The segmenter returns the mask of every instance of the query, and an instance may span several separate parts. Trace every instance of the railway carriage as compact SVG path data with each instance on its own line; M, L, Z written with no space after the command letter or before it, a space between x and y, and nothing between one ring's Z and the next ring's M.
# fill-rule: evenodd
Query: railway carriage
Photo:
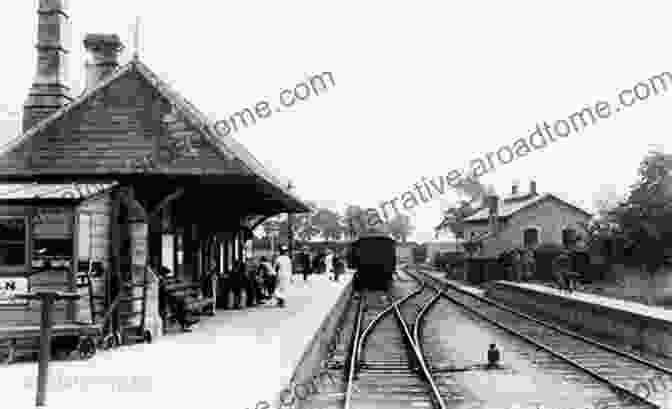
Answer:
M370 290L383 290L388 288L392 280L396 267L397 260L396 247L396 241L388 236L381 234L362 236L352 244L351 251L353 264L356 270L355 277L355 288L359 290L369 289Z

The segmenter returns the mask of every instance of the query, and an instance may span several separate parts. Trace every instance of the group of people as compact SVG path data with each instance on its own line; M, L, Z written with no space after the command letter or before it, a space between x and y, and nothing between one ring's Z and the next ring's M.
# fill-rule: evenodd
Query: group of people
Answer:
M553 273L554 279L559 288L570 293L576 289L576 282L580 275L574 271L573 272L571 258L565 254L561 254L554 259Z
M296 259L297 272L303 275L304 281L308 281L308 277L312 274L326 274L334 281L340 281L340 276L345 273L346 262L344 257L328 249L325 251L312 255L305 247L304 250L298 253Z
M282 246L278 257L272 262L266 257L262 255L256 268L251 268L243 261L237 262L232 271L222 282L223 295L226 302L230 291L234 294L234 308L242 309L242 294L246 293L246 306L251 307L273 301L279 307L284 307L287 290L292 278L292 263L288 255L288 250L287 246Z
M500 263L502 263L507 272L508 279L512 281L522 281L531 279L534 275L535 261L534 252L530 249L514 249L505 253L500 256Z
M229 293L233 295L233 308L253 307L257 305L273 303L278 307L285 307L287 290L293 280L294 267L296 267L296 272L303 275L304 281L308 281L308 277L312 274L328 274L332 280L339 281L340 277L345 271L345 259L329 250L314 256L305 248L297 254L293 263L288 254L288 246L280 246L279 255L271 261L267 257L263 256L259 259L259 263L253 268L244 261L237 261L230 273L220 277L220 294L224 300L224 304L228 306ZM160 286L160 296L163 310L167 305L173 311L177 320L185 332L197 321L189 318L189 314L185 306L187 301L180 296L164 290L164 285ZM159 267L159 275L162 283L166 283L168 278L172 275L170 270L165 267ZM245 301L243 306L243 292L245 296Z

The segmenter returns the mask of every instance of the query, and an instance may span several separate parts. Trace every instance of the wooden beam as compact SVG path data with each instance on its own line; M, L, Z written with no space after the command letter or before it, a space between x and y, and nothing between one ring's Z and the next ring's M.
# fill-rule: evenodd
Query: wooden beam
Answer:
M68 273L68 292L77 292L76 278L78 267L79 256L78 254L79 248L78 244L79 238L79 218L76 208L71 208L70 220L72 224L71 232L72 236L73 249L71 261L71 267ZM75 322L77 313L77 300L73 300L68 304L67 319ZM93 316L93 310L92 312L92 318Z
M183 196L185 192L185 188L180 188L163 198L157 205L153 207L149 213L148 217L151 219L156 217L167 205Z

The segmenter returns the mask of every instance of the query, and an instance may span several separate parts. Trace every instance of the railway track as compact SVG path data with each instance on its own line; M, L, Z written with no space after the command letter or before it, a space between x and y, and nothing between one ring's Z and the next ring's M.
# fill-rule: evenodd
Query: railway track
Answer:
M331 374L339 373L337 384L310 397L301 403L301 408L327 409L332 408L360 409L367 408L415 408L446 409L440 390L433 380L428 368L416 346L419 329L417 325L428 304L438 295L436 291L420 284L414 279L397 281L390 292L363 292L355 306L348 314L352 319L350 328L344 331L351 339L341 338L327 364Z
M406 272L440 293L443 301L435 300L432 309L441 309L437 304L449 301L499 329L532 345L542 352L546 366L568 364L579 372L593 379L595 388L605 385L613 391L610 397L602 398L602 407L625 408L667 408L667 393L669 381L672 380L672 370L629 353L604 344L514 310L481 296L463 290L449 283L443 282L421 270L411 272L407 268ZM431 347L422 347L428 359L430 370L436 373L440 365L440 355L434 354ZM436 330L440 325L440 318L431 321Z

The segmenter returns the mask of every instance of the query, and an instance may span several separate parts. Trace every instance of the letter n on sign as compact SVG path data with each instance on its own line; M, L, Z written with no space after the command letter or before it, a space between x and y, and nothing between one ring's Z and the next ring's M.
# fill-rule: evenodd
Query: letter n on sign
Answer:
M24 293L28 291L28 279L24 277L6 277L4 278L0 278L0 305L23 305L27 304L27 300L18 300L13 297L16 293Z

